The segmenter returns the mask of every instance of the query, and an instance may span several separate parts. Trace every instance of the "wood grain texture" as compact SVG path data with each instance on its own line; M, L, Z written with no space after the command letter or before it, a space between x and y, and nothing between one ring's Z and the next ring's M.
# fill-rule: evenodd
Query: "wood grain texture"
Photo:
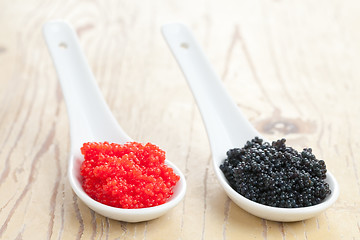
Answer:
M237 0L121 1L0 0L0 239L250 239L360 239L360 143L359 138L360 120L360 31L360 3L354 0L306 1L265 0L251 1ZM290 145L300 150L304 147L312 147L315 154L326 161L328 168L336 177L342 189L337 203L318 217L295 223L281 223L268 221L252 216L235 205L217 183L211 163L211 154L204 126L194 100L178 67L160 33L160 25L176 21L183 22L191 28L229 92L243 112L263 135L272 141L285 136ZM185 173L188 189L184 201L170 212L156 220L134 224L115 221L99 215L85 206L72 191L67 179L67 161L70 143L67 113L56 74L41 33L42 24L53 19L66 19L73 25L103 94L118 121L129 135L138 141L155 143L168 152L166 156Z

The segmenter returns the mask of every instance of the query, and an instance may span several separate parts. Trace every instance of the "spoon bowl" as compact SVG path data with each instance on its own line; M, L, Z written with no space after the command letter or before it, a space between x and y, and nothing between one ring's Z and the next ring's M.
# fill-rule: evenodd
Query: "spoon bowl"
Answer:
M186 183L185 178L181 171L173 164L169 160L164 162L173 169L180 179L174 188L172 197L164 204L152 207L136 209L125 209L108 206L96 201L88 196L82 188L82 178L80 174L80 168L83 158L80 149L85 142L111 142L122 144L133 141L124 131L117 122L103 98L101 93L97 86L95 79L80 48L76 34L72 27L67 23L63 21L52 21L45 24L43 28L43 34L56 69L66 104L70 123L71 150L68 168L68 175L69 181L73 190L80 199L90 208L101 215L117 220L129 222L138 222L150 220L158 217L164 214L177 205L184 197L186 190Z
M257 136L263 138L244 116L229 95L208 61L196 40L188 28L182 24L176 23L162 26L162 33L181 69L193 94L203 119L208 136L212 152L213 165L218 181L232 201L240 207L253 215L269 220L287 222L304 220L315 216L329 207L335 202L339 194L339 187L334 176L328 170L326 180L331 190L331 194L319 204L310 207L292 208L281 208L268 206L254 202L244 197L231 188L220 168L221 163L226 159L226 153L229 149L242 147L248 141Z
M145 208L133 209L125 209L108 206L96 201L88 196L85 192L82 187L82 177L79 170L81 164L83 160L82 156L78 157L72 157L70 161L69 168L69 181L71 185L73 190L80 199L90 208L96 212L102 215L112 219L128 222L140 222L154 219L159 217L167 212L171 209L175 207L183 198L185 193L186 185L185 179L182 173L175 165L168 161L166 161L166 164L173 169L176 174L180 176L180 180L176 185L173 190L174 192L170 199L165 203L157 206Z

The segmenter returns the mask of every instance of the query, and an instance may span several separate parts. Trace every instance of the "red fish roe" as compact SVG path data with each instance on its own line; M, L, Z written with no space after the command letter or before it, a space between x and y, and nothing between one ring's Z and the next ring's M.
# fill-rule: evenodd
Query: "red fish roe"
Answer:
M103 143L90 142L83 144L81 151L84 156L84 161L81 166L81 174L83 177L83 189L90 197L97 201L110 206L121 208L140 208L156 206L164 203L172 196L174 187L180 177L174 173L172 168L168 167L165 163L165 152L155 145L148 143L144 145L136 142L130 142L122 145L114 143L103 142Z

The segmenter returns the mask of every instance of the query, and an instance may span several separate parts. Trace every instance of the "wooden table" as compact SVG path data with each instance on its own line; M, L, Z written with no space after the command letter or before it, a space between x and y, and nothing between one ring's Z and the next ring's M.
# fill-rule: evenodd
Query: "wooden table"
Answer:
M0 239L360 239L360 168L359 153L360 105L359 101L360 87L360 4L353 0L315 1L240 1L224 0L196 1L192 0L174 1L159 0L151 1L77 1L5 0L0 3ZM336 177L342 189L337 203L316 218L294 223L282 223L263 220L249 214L231 202L215 179L207 136L199 112L183 76L160 33L161 25L173 21L183 22L191 28L229 92L243 112L260 132L271 141L286 136L288 145L300 150L305 147L312 147L317 157L326 161L328 168ZM185 198L175 209L155 220L135 224L116 221L98 215L81 202L73 192L66 177L70 143L67 112L55 71L41 32L42 24L51 19L65 19L72 23L78 34L82 46L103 94L118 121L129 135L138 141L155 143L167 152L167 157L184 172L188 186Z

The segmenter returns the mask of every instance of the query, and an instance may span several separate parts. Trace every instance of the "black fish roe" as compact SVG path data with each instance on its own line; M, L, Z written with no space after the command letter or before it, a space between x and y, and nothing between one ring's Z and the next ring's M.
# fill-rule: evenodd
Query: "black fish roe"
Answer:
M227 153L227 157L221 165L220 168L231 186L236 192L249 199L258 203L274 207L289 208L305 207L319 204L325 197L331 193L328 183L324 181L326 177L326 166L324 160L317 160L313 154L311 148L305 148L301 153L285 145L285 139L274 141L271 145L267 142L263 142L262 138L257 137L247 142L243 148L238 148L230 149Z

